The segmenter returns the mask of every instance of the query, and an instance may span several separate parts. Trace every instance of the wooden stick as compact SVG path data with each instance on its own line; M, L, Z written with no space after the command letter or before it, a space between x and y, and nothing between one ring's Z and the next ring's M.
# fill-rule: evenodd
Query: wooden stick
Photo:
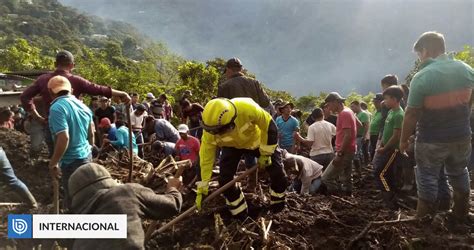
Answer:
M2 202L1 201L0 206L19 206L24 204L22 203L14 203Z
M402 219L398 218L397 220L385 221L373 221L369 222L365 228L354 238L352 239L348 245L347 249L351 249L354 243L363 238L364 236L369 230L372 226L379 225L388 225L395 224L403 222L411 222L420 220L417 218Z
M149 226L146 232L145 239L147 240L150 235L152 234L158 223L158 221L153 221ZM174 178L180 178L182 174L187 166L187 165L184 165L184 164L179 167L174 176ZM159 164L162 165L166 160L166 159L162 161L163 162ZM187 160L183 162L192 162L189 160ZM173 162L175 161L173 160L175 159L171 158Z
M219 195L239 181L256 171L258 167L258 165L256 165L246 171L241 175L235 178L209 195L207 198L202 201L202 205L203 205ZM172 226L185 218L189 215L193 214L196 210L198 206L194 205L193 206L160 228L156 231L149 237L145 236L145 240L152 238L157 234L163 232Z
M53 199L54 213L59 214L60 209L59 204L59 182L58 178L54 177L53 178Z
M331 197L336 199L342 202L349 204L350 205L354 206L358 205L354 203L340 197L333 195L331 195Z
M128 181L129 183L132 182L133 163L133 141L132 137L133 135L131 121L131 104L128 104L126 107L127 118L128 122L129 140L129 170Z

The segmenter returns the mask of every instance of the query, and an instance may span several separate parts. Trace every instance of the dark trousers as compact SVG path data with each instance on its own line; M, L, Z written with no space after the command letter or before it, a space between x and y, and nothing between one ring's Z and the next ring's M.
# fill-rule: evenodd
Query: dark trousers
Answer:
M238 165L243 155L248 156L260 157L259 149L254 150L240 149L228 147L223 147L221 151L220 168L219 185L222 186L234 179L234 176L237 170ZM272 164L264 169L270 174L271 184L271 189L277 193L284 193L288 185L287 177L283 167L281 149L277 148L271 156ZM223 194L228 201L234 201L238 199L241 192L235 184L234 186L226 190Z
M91 162L91 156L87 157L89 158L83 159L78 159L68 164L62 164L61 167L62 176L61 177L61 182L63 187L64 193L64 200L63 204L65 208L70 209L71 203L70 196L68 192L69 190L68 186L68 182L70 177L74 172L76 170L81 166L90 162Z
M365 164L367 165L369 162L369 141L365 139L362 139L362 151L364 165Z
M328 154L321 154L313 156L311 156L311 159L316 162L323 166L324 171L333 159L334 157L334 153L330 153Z
M370 141L369 150L370 156L372 159L373 160L375 156L375 152L377 144L378 138L380 136L376 135L370 135Z
M144 143L144 139L143 135L141 131L133 131L134 134L136 139L136 144L140 144ZM138 146L138 156L143 159L144 158L143 151L143 146L139 145L141 146Z
M54 152L54 145L53 138L51 134L51 132L49 128L49 125L46 125L44 129L44 135L45 141L47 145L49 156L49 158L51 158Z
M201 128L199 123L195 124L191 123L190 124L189 130L190 128L189 134L193 136L194 137L198 138L200 141L203 133L203 129Z
M396 190L396 186L395 173L397 167L398 167L400 160L400 153L391 150L383 153L376 153L374 157L373 163L374 167L374 175L376 184L379 190L387 192L394 191Z

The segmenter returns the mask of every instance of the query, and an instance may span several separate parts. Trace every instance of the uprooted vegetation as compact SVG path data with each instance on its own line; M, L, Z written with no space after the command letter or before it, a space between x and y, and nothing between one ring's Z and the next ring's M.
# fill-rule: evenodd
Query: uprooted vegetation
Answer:
M377 249L382 247L389 249L471 249L474 244L473 229L463 234L453 234L449 233L441 217L431 222L417 221L409 218L415 214L416 199L406 194L400 201L402 206L400 213L389 212L377 198L377 193L370 170L366 169L362 180L355 184L353 196L303 196L289 192L287 199L287 207L279 213L273 213L269 210L266 177L262 174L259 182L264 192L245 193L249 207L249 217L243 221L232 219L226 208L224 199L219 197L209 202L201 212L185 219L162 233L156 234L146 244L147 249L166 248L216 248L220 249L251 248L284 248L299 249L306 248L339 249L347 248L360 249ZM6 240L7 213L51 213L53 192L47 167L46 152L33 161L29 158L29 139L27 135L15 131L0 130L0 142L15 169L16 175L26 183L41 205L36 211L26 211L19 206L1 206L0 211L2 216L0 228L0 247L15 246L19 249L30 249L41 244L45 250L53 245L54 240ZM161 189L164 185L162 181L166 175L173 175L176 170L170 158L161 167L156 164L152 167L145 163L136 161L133 179L156 189ZM126 181L128 177L127 157L112 153L102 162L115 178ZM193 205L195 196L191 185L185 186L182 212ZM6 190L6 194L0 197L0 202L15 202L15 196ZM59 240L59 245L70 248L71 240ZM144 220L144 231L152 221ZM152 179L146 179L150 174L150 167L154 171ZM167 221L160 221L157 228L164 225ZM184 184L190 184L193 180L186 180ZM242 181L241 186L246 187L246 181ZM218 188L214 186L211 191Z

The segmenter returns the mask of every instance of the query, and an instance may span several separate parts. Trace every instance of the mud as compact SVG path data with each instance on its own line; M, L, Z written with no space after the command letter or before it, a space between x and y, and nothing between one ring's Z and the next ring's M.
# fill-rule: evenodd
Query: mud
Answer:
M287 207L278 213L270 210L267 181L263 176L260 181L266 198L265 202L263 196L249 193L245 194L249 207L249 218L238 220L232 218L226 209L224 199L219 197L206 206L203 211L176 224L173 228L151 239L146 245L147 249L213 248L224 249L274 248L309 249L443 249L471 249L474 244L474 228L472 227L461 233L449 233L443 215L431 222L412 221L372 226L364 235L357 237L371 221L381 221L404 220L415 214L416 201L414 192L400 197L402 207L399 213L388 211L380 201L369 169L364 169L363 179L355 185L353 195L340 197L323 195L303 196L293 193L287 194ZM29 136L10 130L0 130L0 146L3 147L18 176L30 189L40 204L38 210L28 210L15 206L1 206L0 247L15 246L19 249L30 249L41 244L44 249L50 249L54 240L10 240L6 238L7 213L50 213L53 194L48 169L47 153L45 148L38 158L32 160L29 156ZM2 185L1 189L0 202L16 202L15 196ZM187 189L183 211L192 206L194 201L194 193ZM264 241L261 220L263 217L266 227L271 220L271 226L268 232L268 240ZM63 246L70 246L71 241L57 241ZM151 221L144 221L145 229ZM162 220L160 226L167 222Z

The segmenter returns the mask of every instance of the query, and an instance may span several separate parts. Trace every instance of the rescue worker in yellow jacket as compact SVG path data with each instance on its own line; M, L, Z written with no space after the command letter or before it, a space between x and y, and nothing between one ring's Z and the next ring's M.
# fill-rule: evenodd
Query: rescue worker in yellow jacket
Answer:
M211 178L213 168L216 157L216 148L221 148L219 185L223 186L234 178L239 162L243 155L248 154L258 157L258 165L269 173L271 180L271 187L270 191L272 208L280 211L285 205L285 191L287 187L287 178L283 167L281 150L277 147L278 135L278 129L270 114L263 109L250 98L235 98L230 100L225 98L216 98L207 103L202 114L202 126L204 130L200 151L201 181L197 183L197 191L196 206L200 209L203 195L208 195L208 184ZM247 215L247 204L241 190L235 185L223 193L231 213L235 216Z

